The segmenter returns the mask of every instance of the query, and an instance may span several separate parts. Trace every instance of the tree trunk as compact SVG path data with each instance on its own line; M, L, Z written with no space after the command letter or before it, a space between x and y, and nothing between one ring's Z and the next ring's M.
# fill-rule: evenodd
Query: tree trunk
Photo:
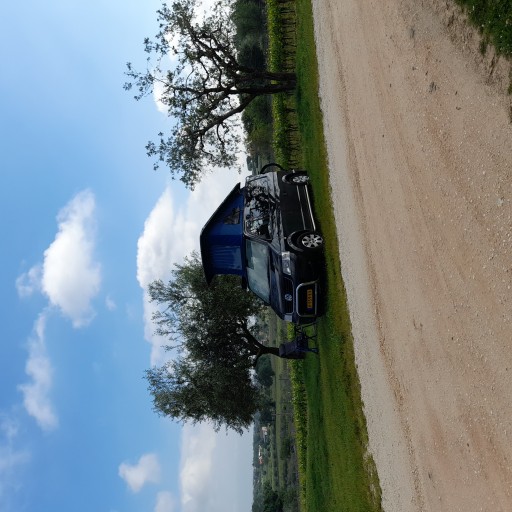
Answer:
M267 354L273 355L279 357L279 347L272 347L264 345L255 338L248 328L246 324L240 326L244 333L245 338L251 347L251 350L256 357L253 365L255 366L259 358L260 357Z
M266 70L261 71L256 71L248 75L252 77L283 82L296 82L296 74L293 72L274 72Z
M234 90L238 94L244 94L256 97L256 96L276 94L276 93L292 91L296 86L296 81L282 81L284 82L262 84L260 85L254 85L238 84Z
M260 357L264 355L269 354L274 356L279 357L279 348L277 347L271 347L263 345L261 345L257 353L256 352L256 357L253 363L253 366L256 367L256 365Z
M277 347L262 346L261 350L259 351L261 352L260 356L262 355L271 354L269 355L279 356L279 348Z

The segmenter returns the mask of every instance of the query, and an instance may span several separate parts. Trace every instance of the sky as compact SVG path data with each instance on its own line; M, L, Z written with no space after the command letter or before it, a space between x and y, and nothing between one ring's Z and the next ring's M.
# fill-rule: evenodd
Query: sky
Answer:
M183 426L154 414L143 371L163 361L162 340L154 336L144 290L153 279L167 279L174 264L199 246L199 230L240 177L234 170L211 172L192 194L163 169L155 172L143 146L170 123L152 98L137 103L122 87L126 62L144 65L143 38L157 33L156 10L160 4L153 0L52 0L46 1L0 2L0 52L3 70L0 85L0 234L1 295L0 378L0 508L2 512L44 511L148 512L249 511L252 501L252 435L214 433L210 425Z

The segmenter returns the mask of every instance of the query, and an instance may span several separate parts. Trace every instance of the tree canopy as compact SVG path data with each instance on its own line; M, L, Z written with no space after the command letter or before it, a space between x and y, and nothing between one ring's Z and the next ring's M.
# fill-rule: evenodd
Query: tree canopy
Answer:
M260 358L255 366L256 375L255 376L258 383L263 387L270 387L273 383L273 378L275 374L268 356L265 356Z
M253 504L252 508L252 512L283 512L283 502L282 498L278 492L273 490L272 485L269 481L265 481L262 487L256 495Z
M234 276L217 276L209 286L206 281L199 256L194 252L182 265L176 265L169 282L155 281L149 285L149 299L162 307L153 316L157 333L170 339L168 349L173 357L163 366L150 369L146 373L155 410L159 413L183 422L190 421L194 423L210 420L217 430L223 425L240 433L251 424L254 414L264 402L262 391L253 377L253 368L260 356L266 354L278 355L278 348L264 346L252 333L251 317L264 307L261 301L251 293L242 289L239 278Z
M130 79L125 84L125 90L136 90L135 98L140 99L156 91L172 120L172 126L168 135L159 132L157 142L149 142L146 147L148 155L156 158L155 169L163 163L189 187L193 188L208 168L236 166L238 149L242 134L238 115L257 97L290 90L295 87L295 73L272 72L265 68L261 52L253 42L239 48L236 44L236 27L232 20L232 8L228 0L218 0L201 21L196 14L196 0L177 0L169 7L164 4L158 12L159 31L154 40L146 38L144 42L145 50L149 55L147 69L141 72L134 69L131 63L127 64L127 75Z

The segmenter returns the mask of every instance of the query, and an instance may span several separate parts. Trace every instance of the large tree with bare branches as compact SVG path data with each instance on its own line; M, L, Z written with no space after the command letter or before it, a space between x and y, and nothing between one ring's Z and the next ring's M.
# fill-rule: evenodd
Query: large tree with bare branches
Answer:
M235 27L231 20L232 11L229 0L219 0L204 17L197 16L196 0L177 0L169 6L164 4L158 12L159 31L154 40L144 40L145 51L149 54L146 71L137 71L129 62L127 73L129 79L124 89L136 91L135 99L139 99L156 92L171 118L171 126L168 134L160 133L157 142L149 142L146 148L149 156L156 157L155 168L164 164L191 189L200 180L206 169L213 166L224 167L236 165L236 155L241 136L238 116L256 97L288 91L295 87L295 73L275 72L247 65L243 49L237 49L235 42Z

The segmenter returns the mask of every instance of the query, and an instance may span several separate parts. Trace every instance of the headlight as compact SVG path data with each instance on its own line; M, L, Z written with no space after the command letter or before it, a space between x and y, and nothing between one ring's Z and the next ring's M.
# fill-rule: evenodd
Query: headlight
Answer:
M282 252L281 256L282 258L282 269L285 274L291 275L291 265L290 252Z

